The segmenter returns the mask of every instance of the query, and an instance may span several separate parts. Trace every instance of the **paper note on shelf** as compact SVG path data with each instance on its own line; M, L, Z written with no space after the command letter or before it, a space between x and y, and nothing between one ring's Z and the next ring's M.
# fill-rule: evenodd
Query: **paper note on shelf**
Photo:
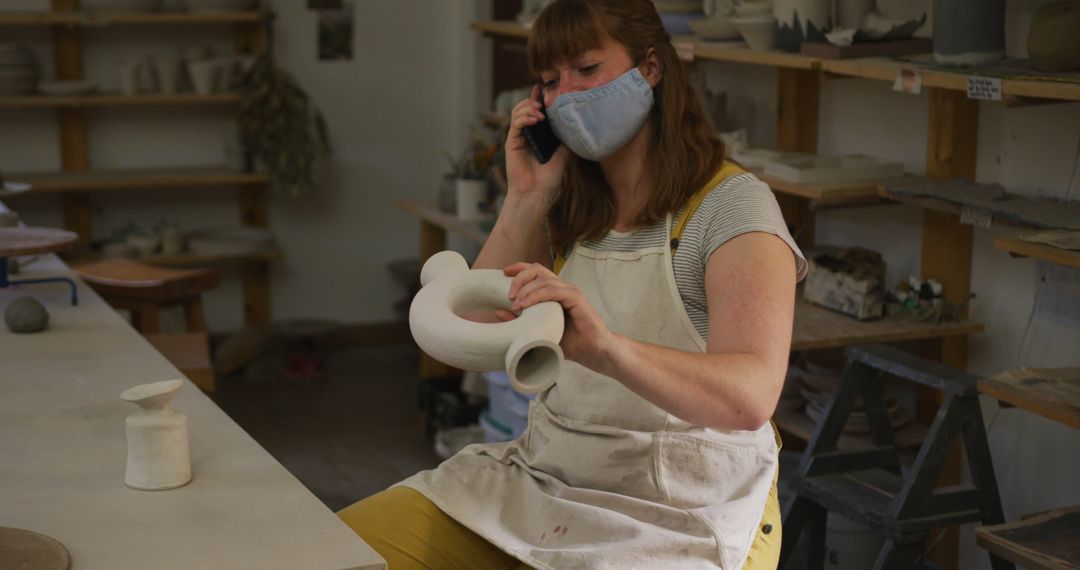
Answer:
M978 77L968 77L968 98L971 99L991 101L1002 101L1002 81L1000 78Z
M922 83L922 75L918 72L911 69L904 68L899 70L893 85L893 90L899 92L917 95L921 93Z

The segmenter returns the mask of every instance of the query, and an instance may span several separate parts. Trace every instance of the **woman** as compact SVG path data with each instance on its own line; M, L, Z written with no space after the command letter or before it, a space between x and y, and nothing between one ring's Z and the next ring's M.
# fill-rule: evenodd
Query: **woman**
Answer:
M513 280L509 295L516 311L547 300L562 304L568 322L561 345L568 360L556 384L531 405L527 432L513 443L470 446L438 467L340 512L341 517L391 562L391 567L515 567L519 564L541 568L775 568L780 546L780 517L774 488L779 442L769 421L782 386L790 344L795 284L805 271L805 261L788 233L768 187L723 160L723 148L710 131L684 71L650 0L557 0L538 16L529 45L530 65L542 84L514 108L506 148L509 191L498 221L474 266L503 269ZM530 154L522 130L547 119L565 145L543 166Z

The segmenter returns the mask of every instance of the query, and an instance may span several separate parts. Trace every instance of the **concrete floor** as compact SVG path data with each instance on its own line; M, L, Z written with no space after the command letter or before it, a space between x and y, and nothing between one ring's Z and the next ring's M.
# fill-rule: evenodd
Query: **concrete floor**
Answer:
M411 345L393 345L325 351L327 377L320 381L289 380L282 377L282 355L272 355L251 364L243 374L219 380L216 400L220 407L333 511L377 492L415 472L436 466L440 462L424 433L423 418L417 406L417 350Z

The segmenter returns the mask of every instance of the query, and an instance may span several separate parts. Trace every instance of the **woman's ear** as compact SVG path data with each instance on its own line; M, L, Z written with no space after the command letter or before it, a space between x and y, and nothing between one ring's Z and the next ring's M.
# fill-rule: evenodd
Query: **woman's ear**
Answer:
M655 47L649 47L646 52L639 67L640 71L651 87L655 88L662 78L663 72L663 65Z

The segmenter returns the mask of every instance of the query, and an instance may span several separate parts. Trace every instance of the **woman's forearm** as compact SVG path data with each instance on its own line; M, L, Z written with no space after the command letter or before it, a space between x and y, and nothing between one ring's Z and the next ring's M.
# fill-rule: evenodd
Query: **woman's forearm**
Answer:
M611 347L594 369L598 372L618 380L639 395L676 416L692 424L722 429L751 430L759 428L771 417L784 380L786 360L755 353L694 353L637 341L621 335L616 335Z
M546 214L548 205L543 196L531 195L518 195L511 192L507 197L491 234L485 243L473 266L477 269L501 269L518 262L542 263L546 261L549 266L550 261L540 256L538 252L546 251L547 238L544 231L543 221Z

